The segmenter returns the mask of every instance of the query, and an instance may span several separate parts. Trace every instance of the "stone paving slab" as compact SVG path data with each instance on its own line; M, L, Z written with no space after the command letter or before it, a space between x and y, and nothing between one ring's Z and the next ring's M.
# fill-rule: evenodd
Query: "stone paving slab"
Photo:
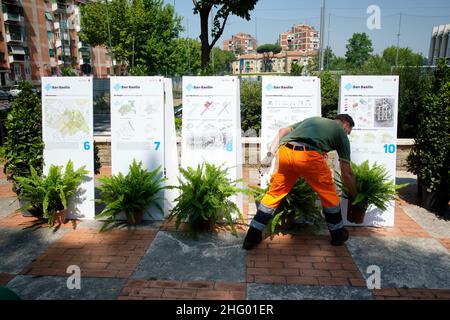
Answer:
M198 240L193 240L183 233L160 231L155 238L139 264L132 278L137 279L201 280L207 280L231 282L245 282L246 260L246 252L241 248L243 240L242 236L236 237L230 234L221 232L217 233L200 234Z
M376 265L380 267L381 273L381 287L384 288L417 288L446 289L450 288L450 255L447 250L436 239L420 238L368 237L352 237L345 243L353 259L366 279L372 273L366 273L367 269L370 265Z
M15 211L19 208L19 203L15 197L9 197L7 198L0 198L0 219L2 219L6 217Z
M46 276L39 276L19 275L9 282L7 287L15 292L24 300L115 300L119 295L127 280L125 279L98 278L81 278L81 289L67 289L67 282L68 278L64 277Z
M256 284L252 283L247 285L247 299L250 300L368 300L373 299L372 293L369 289L347 286L319 286L297 285L278 285Z
M406 214L410 217L424 229L432 236L436 238L450 238L450 220L445 220L439 217L435 214L426 210L426 209L413 205L406 205L401 207Z
M70 230L66 228L62 228L55 232L50 229L46 228L32 229L0 228L0 250L1 254L0 265L0 273L19 273L46 250L51 244L61 238Z

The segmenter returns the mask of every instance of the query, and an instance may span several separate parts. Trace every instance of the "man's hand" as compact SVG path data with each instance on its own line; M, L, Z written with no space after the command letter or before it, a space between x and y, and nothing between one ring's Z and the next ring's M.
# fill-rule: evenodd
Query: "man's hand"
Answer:
M270 167L272 163L274 156L271 152L268 152L265 158L262 159L260 163L261 163L261 167Z

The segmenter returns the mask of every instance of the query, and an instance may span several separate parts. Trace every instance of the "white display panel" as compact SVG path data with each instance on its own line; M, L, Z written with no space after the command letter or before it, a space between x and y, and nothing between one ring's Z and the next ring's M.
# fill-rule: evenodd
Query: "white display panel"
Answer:
M229 178L233 180L242 178L242 150L241 139L239 82L237 77L225 76L223 77L183 77L183 111L182 134L182 168L195 167L205 161L219 166L223 164L229 168ZM240 206L241 204L239 198L234 200Z
M178 186L179 169L178 152L177 150L176 133L173 100L173 95L172 80L166 78L164 79L165 101L165 110L164 114L165 124L164 150L165 154L165 175L167 179L166 185L174 186ZM169 215L175 205L174 200L179 196L179 189L168 189L164 191L164 212L165 216Z
M86 180L81 184L79 194L70 199L68 218L91 219L95 218L94 167L93 108L93 81L91 77L42 77L42 114L44 150L44 173L47 174L50 165L66 165L68 160L72 160L75 170L84 165L89 172Z
M353 118L355 125L350 136L351 150L351 160L358 164L368 159L370 165L376 162L385 166L394 182L396 175L397 124L399 81L398 76L342 76L340 82L339 113L349 114ZM394 208L395 202L392 200L387 210L383 212L377 208L370 206L365 216L363 226L394 226ZM347 200L342 199L341 207L345 219L347 214ZM347 221L348 225L353 225Z
M165 127L164 112L165 105L164 98L164 77L129 77L111 77L110 87L111 97L111 152L112 174L122 173L127 175L131 162L135 159L142 162L144 168L150 171L160 167L161 172L164 172L165 155L164 134ZM162 215L159 211L152 207L148 209L154 219L161 219ZM143 216L148 219L148 214ZM163 206L163 200L160 205Z
M262 102L261 143L260 156L262 160L269 150L271 144L280 129L304 120L308 117L321 116L320 79L316 77L292 77L270 76L264 76L262 79ZM265 188L268 184L274 166L268 173L261 176L261 187Z

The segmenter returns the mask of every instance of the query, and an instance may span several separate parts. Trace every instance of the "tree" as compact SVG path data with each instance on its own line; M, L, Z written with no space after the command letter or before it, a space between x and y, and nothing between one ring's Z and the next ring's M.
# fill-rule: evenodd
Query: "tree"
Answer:
M385 61L391 66L399 65L400 66L419 66L423 64L424 58L421 54L415 53L409 48L398 48L398 60L396 65L397 53L397 47L391 46L384 50L382 56Z
M240 82L241 102L241 127L244 132L246 132L246 136L258 136L259 131L261 128L261 89L262 81L250 81L244 80Z
M247 20L250 20L250 14L258 0L192 0L194 5L193 12L200 15L200 27L201 31L200 35L201 45L201 68L205 72L210 61L210 52L223 33L229 14L238 16ZM210 43L209 39L209 29L208 22L211 10L214 8L218 8L213 19L213 27L211 31L212 39Z
M332 119L336 116L337 112L338 104L339 82L336 76L327 71L320 73L321 89L321 98L322 112L322 116Z
M329 68L330 66L336 58L336 57L331 48L332 47L327 46L324 51L324 70L328 70L331 68Z
M272 59L274 55L280 53L282 49L281 46L274 44L266 44L259 46L257 49L257 53L261 53L263 56L263 66L264 72L271 72L272 70Z
M139 65L147 67L147 72L151 74L170 74L170 63L169 59L173 43L182 29L179 17L175 15L173 5L163 5L163 0L112 0L107 2L91 2L81 7L81 26L80 39L94 47L100 45L107 46L111 52L112 58L118 62L123 68L123 72L127 73L129 68Z
M223 50L219 48L216 47L212 50L214 50L214 66L213 70L214 74L221 74L230 73L231 69L231 65L232 63L236 58L234 54L232 52Z
M298 64L298 62L292 62L291 65L291 70L290 74L293 76L301 76L303 71L303 65Z
M371 55L373 51L372 42L366 33L354 33L352 37L348 41L347 46L346 44L347 51L345 55L346 56L346 60L350 67L355 68L360 68L368 59Z

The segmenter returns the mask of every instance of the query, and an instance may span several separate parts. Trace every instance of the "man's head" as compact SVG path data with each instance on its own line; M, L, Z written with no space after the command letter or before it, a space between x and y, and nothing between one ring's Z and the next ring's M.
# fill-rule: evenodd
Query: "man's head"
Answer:
M335 118L337 121L341 126L348 136L350 134L355 124L352 118L352 117L347 114L338 114Z

